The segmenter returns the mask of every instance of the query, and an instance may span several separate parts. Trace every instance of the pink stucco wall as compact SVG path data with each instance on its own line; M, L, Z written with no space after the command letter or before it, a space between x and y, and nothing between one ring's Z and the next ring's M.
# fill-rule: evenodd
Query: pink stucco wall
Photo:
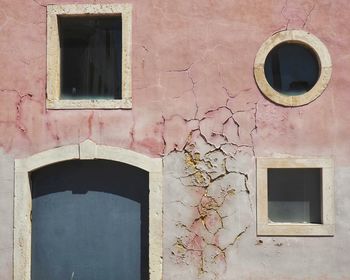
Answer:
M2 72L0 77L1 91L1 145L7 152L17 156L23 156L57 146L79 142L89 137L98 143L121 146L154 156L169 152L177 145L180 149L191 126L183 120L202 119L208 111L225 106L233 112L257 108L256 120L243 117L240 128L244 132L257 126L253 134L256 152L265 154L275 152L304 154L316 154L325 153L339 156L339 160L349 162L344 156L349 149L346 141L347 107L347 59L346 48L349 37L346 27L346 1L263 1L259 3L250 1L132 1L134 6L133 23L133 61L132 78L133 110L95 111L46 111L45 105L46 61L46 4L72 3L68 1L41 2L35 1L2 1L0 19L1 35L0 44ZM328 47L333 59L333 76L329 86L321 98L307 106L289 109L274 105L262 97L255 83L252 73L252 67L256 52L264 40L275 32L287 28L295 28L307 30L319 37ZM236 130L235 125L229 124L227 130ZM90 1L73 1L85 3Z
M350 194L347 183L350 165L350 117L348 113L350 104L350 61L349 48L350 42L348 1L342 0L297 1L273 0L256 1L208 0L153 0L129 1L133 6L132 61L132 86L133 110L45 110L46 66L46 5L62 3L118 3L122 1L90 1L0 0L0 136L0 143L4 158L18 158L56 147L80 142L89 138L97 143L129 149L154 157L164 157L164 217L164 279L331 279L350 279L350 270L346 264L350 259L341 248L350 249L348 243L349 200ZM333 238L265 238L258 247L255 229L255 156L270 156L277 153L295 155L334 157L336 165L337 226L339 230ZM253 75L253 65L256 53L263 41L276 32L285 29L301 29L311 32L323 41L330 52L333 64L332 78L326 90L318 99L306 106L289 108L276 105L264 98L257 87ZM232 171L213 170L226 179L220 185L241 179L230 178L236 172L244 174L245 185L250 191L222 206L224 212L207 223L214 228L230 209L240 213L230 224L209 232L217 244L224 238L239 236L241 243L234 244L222 256L221 261L202 267L203 254L211 254L209 243L201 244L206 231L196 229L195 221L198 214L192 209L209 202L202 199L207 187L191 188L191 183L182 178L195 152L202 158L210 157L215 149L217 159L231 162ZM12 274L11 245L12 220L8 218L0 237L0 279L10 279ZM2 200L9 208L12 204L12 187L8 187ZM0 206L1 217L12 216L12 210ZM218 198L214 183L210 198ZM176 229L180 223L187 227L187 232ZM194 236L199 236L201 241L193 245ZM332 260L328 261L322 254L329 254ZM194 248L201 253L193 256ZM234 231L235 225L243 230ZM184 253L177 250L183 245ZM232 206L235 201L239 207Z

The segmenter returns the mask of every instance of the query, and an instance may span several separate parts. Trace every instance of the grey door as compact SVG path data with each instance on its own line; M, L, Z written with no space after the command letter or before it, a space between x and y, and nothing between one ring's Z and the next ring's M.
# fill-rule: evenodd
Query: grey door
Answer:
M101 160L74 160L59 163L45 167L35 171L31 175L32 196L33 200L32 209L32 280L149 280L148 271L148 173L140 169L117 162Z

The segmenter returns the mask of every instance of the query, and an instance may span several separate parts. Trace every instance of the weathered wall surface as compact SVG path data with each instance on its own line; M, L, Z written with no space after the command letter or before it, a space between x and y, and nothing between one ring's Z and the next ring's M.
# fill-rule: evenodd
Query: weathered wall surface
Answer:
M46 5L73 2L40 0L16 1L0 0L0 62L2 66L0 78L0 143L2 150L0 157L0 279L12 279L12 228L13 160L55 147L80 142L88 138L99 144L117 146L164 159L164 279L350 279L349 233L350 229L350 192L348 185L350 174L349 116L350 59L348 47L350 43L348 1L330 0L267 1L157 0L129 1L133 4L132 69L133 110L87 110L47 111L45 107L46 67ZM260 238L256 237L255 156L271 156L278 153L299 156L332 156L335 160L336 232L335 237L290 237ZM333 63L333 74L328 88L317 100L306 106L295 108L285 108L274 104L264 98L256 86L253 75L253 66L255 55L263 41L277 31L285 29L301 29L309 31L321 39L329 49ZM100 3L100 1L73 1L84 3ZM121 1L102 1L108 3Z

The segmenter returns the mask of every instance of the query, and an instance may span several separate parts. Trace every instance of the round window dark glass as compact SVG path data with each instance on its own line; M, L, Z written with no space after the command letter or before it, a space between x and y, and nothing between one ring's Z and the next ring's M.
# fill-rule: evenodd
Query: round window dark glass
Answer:
M288 96L301 95L310 90L316 83L320 74L320 66L316 54L310 49L303 45L296 43L281 43L271 50L266 59L264 67L265 75L268 82L276 91Z

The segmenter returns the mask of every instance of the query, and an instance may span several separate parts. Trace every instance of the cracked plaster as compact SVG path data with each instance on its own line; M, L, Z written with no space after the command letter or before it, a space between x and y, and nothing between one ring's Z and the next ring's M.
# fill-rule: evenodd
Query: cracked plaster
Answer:
M190 279L345 279L349 276L348 234L349 192L347 186L350 162L349 130L350 116L348 112L350 81L348 77L350 57L347 53L350 40L347 21L349 17L348 2L344 0L294 1L210 1L158 0L130 1L133 6L132 67L133 110L47 111L45 107L46 81L46 5L51 4L62 4L68 1L2 1L0 12L0 63L4 66L0 76L0 145L4 152L1 156L11 167L12 158L21 158L56 147L79 143L88 138L99 144L124 148L153 157L163 157L164 187L163 280ZM313 156L334 156L336 175L336 233L335 238L257 237L255 225L255 156L270 156L276 153ZM296 28L310 31L324 42L332 55L333 69L331 82L320 98L301 108L282 108L265 99L256 86L253 75L254 58L263 41L277 31ZM0 259L1 279L12 279L11 238L6 232L12 225L9 219L0 235L1 248L5 251ZM1 208L1 218L10 216L8 208ZM6 195L4 199L9 206L13 201ZM74 3L91 3L91 1L78 0ZM107 0L102 3L111 3L116 1Z

